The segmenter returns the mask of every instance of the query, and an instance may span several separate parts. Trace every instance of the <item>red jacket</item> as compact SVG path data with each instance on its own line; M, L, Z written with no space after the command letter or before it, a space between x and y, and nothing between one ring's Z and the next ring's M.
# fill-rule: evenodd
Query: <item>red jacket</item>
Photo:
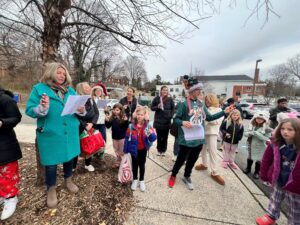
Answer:
M269 145L268 145L265 151L261 162L260 175L260 176L263 181L267 181L271 183L273 186L276 184L280 174L281 166L281 157L280 153L279 146L275 144L271 144ZM295 162L294 167L289 176L289 178L286 184L283 188L284 189L295 194L296 194L300 195L300 153L298 153Z

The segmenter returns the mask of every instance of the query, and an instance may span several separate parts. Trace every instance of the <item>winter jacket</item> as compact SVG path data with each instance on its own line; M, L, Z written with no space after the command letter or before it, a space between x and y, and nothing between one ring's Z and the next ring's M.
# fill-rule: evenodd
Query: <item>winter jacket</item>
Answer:
M130 124L128 129L127 129L125 138L124 147L124 153L131 153L132 156L136 158L137 157L138 145L138 138L137 125L133 123L131 124ZM147 150L149 150L152 144L156 139L157 138L154 130L148 123L144 123L144 125L142 129L143 130L143 134L144 146L145 146Z
M153 123L154 128L163 130L168 129L170 128L172 116L174 111L174 103L171 97L167 97L163 102L163 109L162 109L157 106L161 103L161 99L160 96L156 96L153 100L151 106L151 110L156 112L155 113L154 120L154 125Z
M0 88L0 121L2 122L2 126L0 126L0 166L16 161L22 157L21 150L14 131L14 127L21 121L22 116L15 101L13 99L13 94L9 91L4 90Z
M190 121L193 115L189 115L188 100L189 99L185 99L185 101L181 102L178 103L178 107L175 118L175 123L179 126L178 133L178 141L179 145L181 145L189 147L196 147L200 145L205 144L205 139L186 141L184 137L184 133L182 127L183 120L184 121ZM191 108L194 109L203 109L206 119L206 121L212 121L217 119L225 115L224 111L211 115L204 104L202 104L198 99L196 100L192 100L191 98ZM204 120L202 124L204 128L205 130Z
M121 123L119 119L116 117L115 117L110 121L105 121L105 124L106 128L112 128L112 139L115 140L120 140L125 138L126 133L128 126L129 123L128 120L124 121Z
M86 114L83 116L81 116L78 114L75 115L78 117L80 123L79 130L79 134L80 134L85 130L87 123L93 123L94 127L97 123L97 121L99 116L99 112L96 104L95 101L90 98L86 103L85 106Z
M219 133L219 129L222 123L224 117L219 117L221 118L211 121L205 121L205 135L218 135ZM207 109L210 114L214 114L222 111L222 109L221 108L211 107L207 108Z
M238 142L242 139L244 130L244 128L242 124L236 124L234 123L228 124L229 122L228 120L224 120L220 128L221 133L222 131L223 137L223 141L224 141L231 144L238 144ZM232 136L228 137L226 136L226 133L228 133Z
M289 108L280 108L276 107L269 110L270 115L269 120L270 118L270 126L273 130L274 129L277 127L278 123L277 118L277 114L283 112L291 112L291 109Z
M120 99L119 103L123 105L123 106L125 105L129 106L125 109L125 113L127 117L128 118L130 118L128 119L132 118L132 115L136 108L137 104L137 100L134 96L132 101L131 104L128 104L128 102L127 97L123 97L125 98Z
M263 156L261 163L260 172L260 176L263 181L267 181L269 182L274 186L277 182L280 174L281 166L281 158L280 149L279 145L275 144L270 144L266 149ZM289 178L287 182L282 188L292 193L300 195L300 154L298 149L298 153L294 164L294 167L289 176Z
M260 127L256 128L252 126L248 126L250 127L245 131L244 136L249 138L247 140L248 144L248 148L250 159L254 160L255 161L259 161L261 160L265 149L266 149L267 145L266 143L270 138L272 134L272 130L270 128L266 128L264 132L264 130L263 127Z
M71 160L80 153L79 132L79 119L73 114L71 115L61 116L62 112L67 100L70 95L77 95L74 89L69 86L63 100L55 94L55 92L47 85L43 83L39 83L34 85L27 102L26 111L25 111L27 115L33 118L37 118L37 142L41 160L41 164L45 166L50 165L57 165ZM47 94L50 101L48 114L44 116L37 115L34 110L39 106L41 98L44 92Z

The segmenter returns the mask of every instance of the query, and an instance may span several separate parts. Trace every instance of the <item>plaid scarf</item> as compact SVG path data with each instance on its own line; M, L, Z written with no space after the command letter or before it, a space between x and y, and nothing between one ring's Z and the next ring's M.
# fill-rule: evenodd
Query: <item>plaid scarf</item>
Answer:
M64 100L64 96L67 91L69 91L66 89L68 88L62 85L56 84L58 83L53 83L53 86L52 84L51 88L57 96L63 100Z

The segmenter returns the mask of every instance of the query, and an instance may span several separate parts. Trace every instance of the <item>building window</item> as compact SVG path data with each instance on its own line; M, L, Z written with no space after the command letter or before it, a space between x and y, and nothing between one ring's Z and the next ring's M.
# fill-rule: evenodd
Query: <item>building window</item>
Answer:
M170 88L170 92L174 92L174 89L172 88Z
M179 88L177 88L176 87L175 92L179 92Z

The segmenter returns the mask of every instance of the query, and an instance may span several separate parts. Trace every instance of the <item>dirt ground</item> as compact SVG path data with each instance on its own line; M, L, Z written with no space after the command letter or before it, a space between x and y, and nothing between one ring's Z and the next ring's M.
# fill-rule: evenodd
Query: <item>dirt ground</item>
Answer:
M104 170L96 158L93 162L96 172L87 172L83 167L83 160L79 161L76 172L74 174L74 180L81 190L76 194L71 194L63 187L63 175L62 168L58 168L57 190L59 203L57 209L48 209L46 205L46 196L45 187L38 187L35 185L36 179L36 166L34 145L30 144L22 144L23 154L23 159L19 161L21 178L19 202L15 214L9 219L1 224L9 225L14 224L26 225L41 224L47 225L54 224L61 224L65 225L72 224L77 224L102 225L111 224L116 225L123 224L130 210L134 204L133 196L129 185L122 185L117 180L117 170L110 169L115 158L110 155L105 155L105 161L108 168Z

